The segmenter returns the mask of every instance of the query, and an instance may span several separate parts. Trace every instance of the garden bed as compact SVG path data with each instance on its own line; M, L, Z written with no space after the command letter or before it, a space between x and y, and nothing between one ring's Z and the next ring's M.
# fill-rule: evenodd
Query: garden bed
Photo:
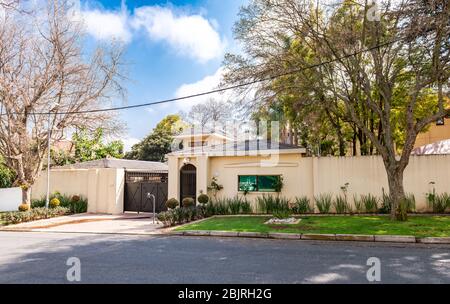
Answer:
M175 230L180 231L204 230L213 231L252 232L268 233L272 232L285 233L340 234L379 235L409 235L419 237L450 237L450 217L444 216L419 216L410 217L407 222L398 222L390 220L389 217L383 216L305 216L300 223L292 225L268 225L264 223L272 217L268 216L222 216L207 219L203 221L184 225Z

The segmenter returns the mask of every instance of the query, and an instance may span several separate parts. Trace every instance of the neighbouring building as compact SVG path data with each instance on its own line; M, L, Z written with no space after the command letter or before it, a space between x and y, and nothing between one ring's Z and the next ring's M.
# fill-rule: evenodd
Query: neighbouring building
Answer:
M415 144L414 149L412 153L416 155L446 154L450 154L450 116L445 117L447 118L441 119L430 125L428 130L424 132L418 134Z

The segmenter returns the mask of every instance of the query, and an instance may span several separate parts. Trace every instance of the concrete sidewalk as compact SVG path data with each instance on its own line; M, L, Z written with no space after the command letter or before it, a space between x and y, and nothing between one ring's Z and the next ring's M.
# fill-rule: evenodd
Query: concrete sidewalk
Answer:
M122 215L109 215L89 214L88 213L65 216L19 224L2 227L0 231L19 231L42 232L86 233L99 234L120 234L143 235L151 235L167 233L167 229L163 229L163 225L157 221L153 224L152 214L142 214L126 213Z

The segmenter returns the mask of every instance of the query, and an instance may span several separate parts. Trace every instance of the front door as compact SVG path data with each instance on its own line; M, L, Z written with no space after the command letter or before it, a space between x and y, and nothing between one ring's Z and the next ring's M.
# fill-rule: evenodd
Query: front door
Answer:
M180 204L184 198L189 197L194 198L192 199L196 200L196 167L191 164L186 164L188 165L183 166L180 171Z

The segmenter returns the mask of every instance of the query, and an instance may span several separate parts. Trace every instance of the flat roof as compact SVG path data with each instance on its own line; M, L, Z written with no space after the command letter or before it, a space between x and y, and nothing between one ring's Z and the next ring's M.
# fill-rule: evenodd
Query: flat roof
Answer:
M54 167L54 169L79 169L102 168L106 168L127 169L134 170L157 171L168 171L168 165L164 163L160 162L147 161L133 160L122 159L110 158L104 158L104 159L82 162L58 167Z
M220 156L239 156L252 155L275 154L275 153L282 154L290 154L297 153L299 154L306 153L306 149L298 146L276 142L268 140L247 140L249 141L230 142L225 144L212 146L189 148L173 152L168 154L174 156L197 155Z

